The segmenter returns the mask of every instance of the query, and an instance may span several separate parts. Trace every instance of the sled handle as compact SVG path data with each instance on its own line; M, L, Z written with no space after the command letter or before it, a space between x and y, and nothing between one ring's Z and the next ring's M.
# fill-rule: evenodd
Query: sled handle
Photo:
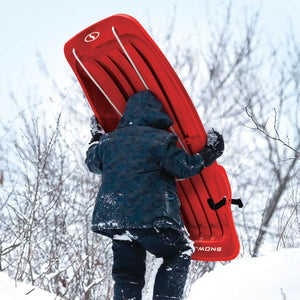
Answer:
M209 206L212 210L217 210L222 207L226 205L226 196L224 196L223 199L216 203L214 203L213 199L209 198L207 201ZM243 207L243 203L242 203L241 199L231 199L231 204L234 205L238 205L240 209L241 208Z

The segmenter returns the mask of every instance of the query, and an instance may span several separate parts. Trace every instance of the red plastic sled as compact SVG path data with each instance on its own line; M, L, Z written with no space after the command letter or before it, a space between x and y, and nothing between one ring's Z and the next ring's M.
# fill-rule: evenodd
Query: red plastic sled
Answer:
M144 29L135 19L127 15L115 15L99 22L82 31L66 43L64 50L67 59L77 77L94 112L106 132L110 132L116 128L124 111L127 99L136 92L146 89L152 90L163 104L166 111L175 123L170 130L179 137L179 146L189 153L195 153L200 151L206 143L206 133L194 106L179 78L161 51ZM215 163L200 174L184 181L177 181L178 193L181 203L182 217L192 240L194 241L195 251L192 257L194 260L213 261L233 260L238 254L240 247L233 220L231 209L231 190L227 175L223 167ZM224 205L215 211L208 205L208 199L212 199L214 204L223 199Z

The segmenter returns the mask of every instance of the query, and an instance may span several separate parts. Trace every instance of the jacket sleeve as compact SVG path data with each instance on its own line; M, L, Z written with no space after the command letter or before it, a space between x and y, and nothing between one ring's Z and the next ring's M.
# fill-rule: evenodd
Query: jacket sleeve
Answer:
M90 172L97 174L101 174L102 172L102 144L100 141L99 143L95 143L91 145L88 149L86 153L86 157L85 162Z
M169 136L165 145L161 158L160 163L161 168L166 172L170 174L175 177L183 179L184 178L188 178L198 174L202 171L205 166L204 163L204 159L202 155L198 153L193 155L188 154L182 149L176 146L177 136Z

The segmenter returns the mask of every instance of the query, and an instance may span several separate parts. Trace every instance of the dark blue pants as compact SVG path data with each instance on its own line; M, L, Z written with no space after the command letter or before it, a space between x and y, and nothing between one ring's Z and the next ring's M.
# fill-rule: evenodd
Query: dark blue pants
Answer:
M177 300L182 299L183 292L185 286L193 248L190 241L183 232L172 229L134 229L125 231L117 231L113 239L113 249L114 259L112 275L115 282L114 291L114 300L142 300L142 289L145 283L144 275L146 267L145 264L146 250L158 257L163 258L163 262L157 273L154 286L153 299L158 300Z

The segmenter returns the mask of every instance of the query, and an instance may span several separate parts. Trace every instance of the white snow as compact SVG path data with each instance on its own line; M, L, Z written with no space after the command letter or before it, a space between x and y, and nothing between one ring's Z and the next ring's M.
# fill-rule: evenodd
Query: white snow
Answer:
M244 258L238 259L227 265L219 265L211 272L206 274L201 278L192 286L191 293L188 300L197 300L201 299L218 300L216 299L229 300L270 300L300 300L300 286L299 282L300 274L300 249L296 248L294 249L283 249L261 257L255 258Z
M123 234L117 235L119 234L114 235L113 238L114 240L125 241L131 241L135 238L134 237L127 229L126 232Z
M15 281L15 280L9 278L4 272L0 272L0 294L1 300L42 300L40 299L47 300L53 300L57 299L54 294L51 294L36 287Z
M210 128L207 133L207 145L210 146L215 146L216 143L218 139L218 137L213 128Z
M201 299L218 300L220 299L225 300L270 300L296 300L300 299L300 287L299 283L300 271L300 248L284 249L256 258L246 257L238 259L227 265L218 265L212 272L208 273L198 280L192 287L191 293L188 300L197 300ZM55 300L55 295L46 292L32 286L17 282L9 278L4 272L0 272L0 290L1 300Z

